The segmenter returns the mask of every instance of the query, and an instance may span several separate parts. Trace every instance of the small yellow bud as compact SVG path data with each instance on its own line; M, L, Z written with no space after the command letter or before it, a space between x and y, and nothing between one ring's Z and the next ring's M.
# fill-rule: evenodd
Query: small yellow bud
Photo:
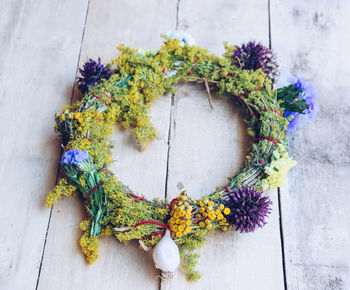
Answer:
M224 209L224 205L222 204L220 204L219 207L220 210L223 210Z
M225 208L224 211L225 216L226 215L230 214L231 210L230 212L230 208Z

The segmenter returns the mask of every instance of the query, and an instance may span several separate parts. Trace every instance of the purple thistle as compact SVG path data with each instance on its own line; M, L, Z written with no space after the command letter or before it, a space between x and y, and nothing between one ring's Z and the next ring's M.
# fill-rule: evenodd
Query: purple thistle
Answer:
M302 114L306 116L305 121L307 122L315 118L319 110L319 106L315 103L316 97L316 90L314 86L310 83L301 78L294 81L289 82L301 91L298 96L297 99L301 100L305 100L309 107L302 112ZM301 113L298 112L293 112L286 110L283 116L287 118L293 115L293 119L288 124L287 132L289 132L293 129L298 126Z
M96 85L103 79L108 79L112 74L111 70L105 65L101 64L101 60L99 56L97 63L95 60L90 59L83 65L83 69L80 68L79 71L81 75L78 79L77 83L79 84L78 89L84 94L89 91L90 88Z
M242 45L243 46L236 46L236 49L233 53L233 61L236 66L246 70L257 70L261 68L262 70L272 82L276 81L278 74L279 76L278 66L274 52L270 49L264 46L260 43L255 44L254 40Z
M236 230L241 232L246 232L246 233L254 231L257 227L261 227L266 224L265 219L271 211L270 205L272 204L268 196L262 196L263 191L257 192L254 187L247 187L243 186L227 194L229 199L225 201L225 206L230 208L231 212L227 217L228 222L233 225L234 225Z

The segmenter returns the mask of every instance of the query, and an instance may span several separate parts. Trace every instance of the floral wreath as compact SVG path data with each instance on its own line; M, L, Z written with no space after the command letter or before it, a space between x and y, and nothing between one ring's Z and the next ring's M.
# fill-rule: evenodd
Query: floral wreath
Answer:
M98 258L98 237L114 236L118 241L126 243L134 239L138 240L141 248L147 250L154 247L153 256L157 268L161 269L163 277L169 277L179 265L181 255L182 267L187 271L189 280L197 280L201 274L195 270L198 254L192 252L204 243L207 234L213 230L251 232L265 224L265 219L271 211L271 201L265 193L281 185L287 173L296 163L288 156L287 149L286 132L295 127L302 113L311 118L317 110L314 104L315 93L312 86L303 80L298 80L285 87L275 90L271 87L278 74L278 67L274 53L259 43L251 42L241 46L231 46L226 43L224 57L219 57L194 44L193 40L184 32L179 31L163 36L165 40L159 50L148 50L134 49L119 45L120 54L107 65L90 59L80 70L81 77L77 81L83 96L80 102L63 107L62 112L55 115L55 131L59 132L64 153L61 161L66 177L62 177L54 189L47 195L46 206L51 207L61 196L79 195L84 203L90 216L80 224L83 234L79 242L89 264ZM242 108L248 128L248 135L252 137L249 153L246 157L244 166L232 177L227 185L217 187L214 192L198 200L191 199L184 190L172 201L149 200L135 193L116 178L108 168L112 160L110 138L113 125L117 123L128 129L142 151L147 143L157 138L157 132L150 122L149 111L153 101L164 94L175 92L175 84L180 82L194 82L204 84L211 105L211 93L231 99Z

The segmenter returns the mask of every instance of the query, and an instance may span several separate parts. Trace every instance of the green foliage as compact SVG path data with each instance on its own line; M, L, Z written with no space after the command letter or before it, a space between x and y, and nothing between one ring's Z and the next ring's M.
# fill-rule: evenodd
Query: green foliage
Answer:
M302 114L305 110L309 109L309 105L307 104L305 99L303 99L299 98L299 94L303 91L300 89L296 88L296 86L292 84L286 87L281 88L277 90L277 99L281 101L281 107L286 111L293 112L297 112Z

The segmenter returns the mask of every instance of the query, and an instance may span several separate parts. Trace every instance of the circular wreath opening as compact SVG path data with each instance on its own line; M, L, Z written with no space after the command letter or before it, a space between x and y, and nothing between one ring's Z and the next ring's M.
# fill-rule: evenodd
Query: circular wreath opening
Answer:
M296 164L287 154L285 135L289 121L284 115L286 100L281 98L278 91L271 89L271 75L262 69L245 69L238 47L225 44L225 53L219 57L198 46L193 46L171 38L165 38L165 43L157 50L140 50L119 45L120 54L106 66L90 59L80 71L79 88L83 93L83 99L75 104L64 107L62 113L57 113L55 129L60 134L64 153L61 162L66 175L48 196L46 202L49 207L56 202L61 195L81 194L90 216L80 224L84 233L80 240L81 247L90 264L97 259L98 237L114 236L118 241L126 243L134 239L139 240L141 247L147 249L155 246L167 230L180 249L184 269L188 271L190 280L198 279L199 273L194 270L196 254L190 252L202 245L207 234L216 229L226 231L231 229L243 232L251 232L265 224L265 219L271 210L271 202L266 194L267 190L272 190L281 185L288 170ZM170 201L150 200L136 194L114 176L108 167L112 160L110 138L114 124L119 124L128 129L142 151L148 143L157 137L157 131L151 124L149 111L154 100L167 93L175 93L175 84L181 82L194 82L203 84L210 98L212 93L224 98L230 98L241 107L248 128L247 133L252 139L244 164L230 179L228 184L218 186L215 191L196 201L182 191L178 197Z

